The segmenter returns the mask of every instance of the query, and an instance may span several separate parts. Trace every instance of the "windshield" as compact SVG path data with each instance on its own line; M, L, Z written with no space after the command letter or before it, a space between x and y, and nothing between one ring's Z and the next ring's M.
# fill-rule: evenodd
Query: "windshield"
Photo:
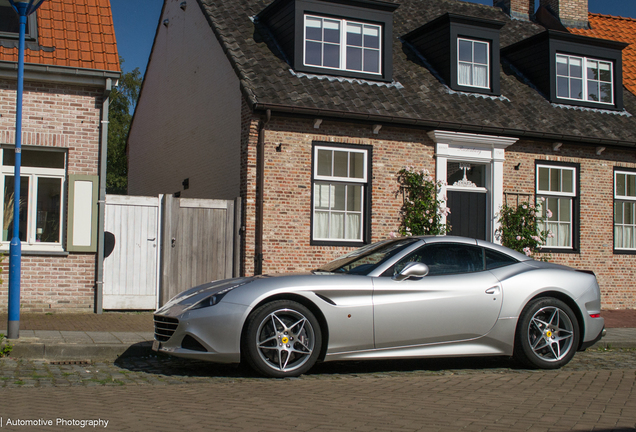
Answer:
M327 264L316 271L361 275L366 275L390 258L414 243L421 241L416 238L405 238L407 239L387 240L371 244L358 249Z

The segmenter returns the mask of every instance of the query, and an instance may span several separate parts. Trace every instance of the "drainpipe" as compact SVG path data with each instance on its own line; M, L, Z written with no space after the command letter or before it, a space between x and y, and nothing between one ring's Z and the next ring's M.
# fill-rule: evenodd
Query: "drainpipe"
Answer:
M271 110L267 108L265 119L259 120L258 133L257 152L256 195L256 216L255 239L254 275L262 275L263 257L263 227L264 223L263 219L264 197L264 178L265 156L265 142L264 137L265 131L265 127L271 118Z
M113 86L112 78L107 78L103 94L101 128L100 147L99 178L98 217L98 237L97 254L96 273L95 314L102 314L103 310L103 279L104 245L105 217L106 183L107 161L109 102L109 96Z

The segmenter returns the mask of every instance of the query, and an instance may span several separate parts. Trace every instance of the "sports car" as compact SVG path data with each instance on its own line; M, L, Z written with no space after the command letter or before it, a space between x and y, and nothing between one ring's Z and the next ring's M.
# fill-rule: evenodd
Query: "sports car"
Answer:
M551 263L536 261L525 255L486 241L450 236L424 236L391 239L365 246L310 272L237 278L207 283L180 293L154 313L155 333L154 350L180 357L223 363L245 362L260 374L271 377L291 377L305 373L318 361L460 356L513 356L528 367L550 369L558 368L569 362L577 350L584 350L602 337L605 322L600 316L600 291L594 274Z

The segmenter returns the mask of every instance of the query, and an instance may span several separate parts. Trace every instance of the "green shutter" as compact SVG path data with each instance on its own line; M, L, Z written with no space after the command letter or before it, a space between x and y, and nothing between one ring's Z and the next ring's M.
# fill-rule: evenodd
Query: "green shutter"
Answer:
M72 252L96 252L97 248L98 212L97 208L99 180L99 176L75 175L69 175L68 223L67 238L67 251Z

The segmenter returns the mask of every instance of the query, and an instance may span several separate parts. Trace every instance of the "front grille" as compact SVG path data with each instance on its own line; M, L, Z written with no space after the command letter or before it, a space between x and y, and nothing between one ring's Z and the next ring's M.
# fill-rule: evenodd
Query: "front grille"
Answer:
M155 333L155 340L162 342L168 341L174 333L179 323L178 319L174 318L155 315L154 317Z

